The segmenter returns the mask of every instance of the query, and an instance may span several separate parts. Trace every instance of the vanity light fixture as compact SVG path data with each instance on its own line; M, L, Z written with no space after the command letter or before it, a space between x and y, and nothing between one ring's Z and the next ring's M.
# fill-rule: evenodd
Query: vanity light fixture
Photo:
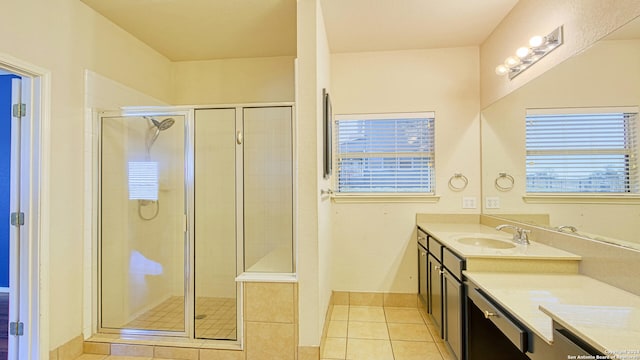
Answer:
M546 36L533 36L529 41L529 46L524 46L517 49L515 56L509 56L503 64L498 65L495 69L496 74L501 76L508 74L510 79L512 79L538 61L563 43L563 29L561 25Z

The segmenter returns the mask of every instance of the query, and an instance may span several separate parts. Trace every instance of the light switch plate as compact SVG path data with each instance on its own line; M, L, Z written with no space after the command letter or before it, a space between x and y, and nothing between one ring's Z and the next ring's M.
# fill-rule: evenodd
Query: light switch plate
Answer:
M500 207L500 198L498 197L486 197L485 200L485 208L488 209L499 209Z
M462 208L465 209L475 209L477 206L477 201L476 197L463 197L462 200Z

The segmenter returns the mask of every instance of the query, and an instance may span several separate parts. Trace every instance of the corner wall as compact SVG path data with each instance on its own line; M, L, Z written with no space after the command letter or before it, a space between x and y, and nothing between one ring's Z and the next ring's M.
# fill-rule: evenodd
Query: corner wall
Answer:
M317 78L317 93L316 98L318 103L316 111L317 159L316 165L318 177L318 187L315 192L318 197L318 246L319 268L318 280L319 294L318 328L321 335L322 333L333 287L332 260L333 250L331 213L334 205L328 196L321 196L321 190L331 189L331 179L323 179L324 165L324 130L322 88L326 89L332 97L332 91L330 81L331 62L329 46L320 2L317 2L317 28L316 32Z
M296 92L297 114L297 141L298 201L297 238L298 250L297 269L299 281L299 310L300 322L298 347L300 356L313 358L319 351L320 340L331 289L331 244L330 217L331 205L329 201L320 197L320 189L328 188L328 182L322 178L322 89L329 87L329 54L321 8L320 0L298 0L298 59Z

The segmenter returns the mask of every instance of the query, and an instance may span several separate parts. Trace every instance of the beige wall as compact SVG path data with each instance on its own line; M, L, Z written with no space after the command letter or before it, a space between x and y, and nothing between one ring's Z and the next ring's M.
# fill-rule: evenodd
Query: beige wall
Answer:
M485 211L489 213L549 213L552 226L573 225L583 232L639 243L636 225L640 219L640 207L636 204L595 204L591 203L549 204L529 204L524 202L522 197L526 192L526 179L525 114L527 108L562 108L638 106L640 97L640 40L602 41L581 54L566 61L508 96L503 98L483 111L482 134L484 191L483 196L499 196L501 201L500 209ZM493 181L499 172L507 172L515 178L514 191L500 192L494 186Z
M337 203L332 206L332 261L334 290L405 292L417 292L417 257L413 234L416 213L480 213L480 208L462 210L462 196L480 197L479 111L478 49L473 47L445 49L333 54L331 58L331 84L334 114L435 111L436 194L442 197L435 203ZM469 185L464 191L454 192L447 187L448 179L455 173L462 173L469 178Z
M226 104L260 102L289 102L294 100L294 57L281 57L250 58L238 59L226 59L206 61L189 61L173 63L172 81L172 89L173 103L177 105L190 104Z
M612 31L631 20L640 14L640 3L636 0L520 0L508 15L481 46L480 59L480 71L482 90L482 104L483 108L582 50ZM506 76L500 77L495 74L495 67L500 64L518 48L527 44L529 38L534 35L545 35L560 25L564 26L564 44L513 80L509 80Z
M48 180L51 191L50 232L45 232L43 241L49 242L49 269L42 269L49 275L50 301L48 309L50 328L49 348L55 348L82 333L82 313L83 247L83 202L84 170L83 166L84 134L84 70L88 68L161 100L168 101L170 97L169 85L170 63L163 57L89 9L78 0L32 0L6 2L0 15L0 32L7 36L0 37L0 51L26 62L51 71L51 149L47 152L51 162L51 172Z

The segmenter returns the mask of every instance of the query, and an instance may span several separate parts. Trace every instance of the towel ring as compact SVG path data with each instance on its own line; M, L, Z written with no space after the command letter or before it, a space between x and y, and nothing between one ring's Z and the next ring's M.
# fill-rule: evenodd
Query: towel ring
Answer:
M504 192L512 190L515 182L514 177L504 172L501 172L495 180L495 187L499 190ZM501 181L501 179L506 179L503 181Z
M450 189L454 191L461 191L465 189L467 187L468 183L468 178L461 173L454 173L454 174L449 180L448 184ZM460 181L462 182L457 185L453 182L457 179L462 180Z

